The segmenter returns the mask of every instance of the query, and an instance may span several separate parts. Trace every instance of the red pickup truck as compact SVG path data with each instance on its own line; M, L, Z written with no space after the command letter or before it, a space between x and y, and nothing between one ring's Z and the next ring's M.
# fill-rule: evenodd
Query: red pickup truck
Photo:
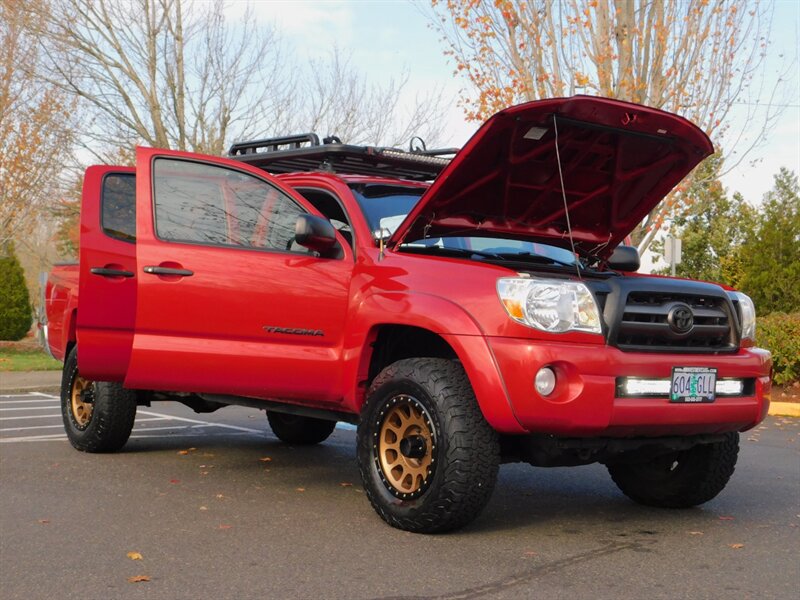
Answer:
M294 445L325 441L338 421L357 424L357 457L366 493L379 515L392 526L416 532L448 531L472 521L489 501L501 462L520 461L543 467L603 463L622 492L640 504L686 508L715 498L735 470L739 432L756 426L768 412L771 354L754 346L756 312L748 296L710 283L637 274L639 255L621 242L652 208L714 148L705 134L683 118L650 108L607 99L577 96L518 105L494 115L451 160L435 151L352 146L310 135L235 144L226 158L138 147L136 169L94 165L85 172L79 265L55 267L47 287L47 334L52 355L64 360L61 409L68 438L77 449L92 452L117 451L127 442L138 406L172 399L204 413L235 404L265 410L275 436Z

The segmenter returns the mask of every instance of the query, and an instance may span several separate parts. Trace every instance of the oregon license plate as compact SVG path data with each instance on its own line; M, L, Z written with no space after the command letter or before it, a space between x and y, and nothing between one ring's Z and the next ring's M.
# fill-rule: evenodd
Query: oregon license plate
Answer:
M677 403L707 403L714 402L715 398L716 376L717 372L716 368L698 367L673 367L672 372L670 394L670 402Z

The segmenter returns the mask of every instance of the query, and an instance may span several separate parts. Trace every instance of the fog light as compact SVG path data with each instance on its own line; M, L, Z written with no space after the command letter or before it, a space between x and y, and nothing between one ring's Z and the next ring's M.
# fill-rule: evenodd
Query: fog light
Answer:
M556 376L553 370L548 367L542 367L537 373L535 377L535 387L537 392L543 396L546 396L552 393L555 387L556 381Z

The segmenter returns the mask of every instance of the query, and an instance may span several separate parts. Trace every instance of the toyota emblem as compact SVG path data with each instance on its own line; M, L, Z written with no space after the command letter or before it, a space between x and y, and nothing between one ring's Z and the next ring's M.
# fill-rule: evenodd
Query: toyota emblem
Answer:
M672 307L667 316L667 320L672 330L676 333L681 334L685 334L691 331L693 327L693 313L690 307L684 304L679 304Z

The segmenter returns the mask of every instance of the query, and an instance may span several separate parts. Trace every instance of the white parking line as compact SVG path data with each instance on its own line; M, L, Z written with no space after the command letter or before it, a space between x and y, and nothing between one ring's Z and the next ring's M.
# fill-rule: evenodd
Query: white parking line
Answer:
M0 406L16 404L38 403L36 404L47 403L52 404L57 403L58 399L52 398L42 398L38 399L34 399L12 400L6 400L0 401Z
M260 434L264 431L255 429L220 423L216 423L180 417L147 411L141 411L140 409L139 414L144 414L146 415L164 417L170 419L189 423L200 424L210 426L218 427L240 431Z
M16 407L6 408L0 407L0 411L16 411L47 410L51 410L55 407L51 406L34 406L30 407Z
M35 441L58 441L67 439L65 434L49 434L47 435L33 436L0 438L0 443L30 442Z
M0 428L0 433L5 432L19 431L26 430L42 429L53 428L63 428L63 424L59 424L57 425L48 425L32 426L9 428Z
M136 424L151 421L176 421L190 425L169 425L161 427L144 427L134 429L130 438L181 437L187 437L198 435L190 431L185 431L167 436L160 434L149 435L150 432L184 429L192 430L198 428L216 428L230 430L230 433L251 434L263 434L265 430L221 423L188 418L138 409L137 414ZM15 398L15 400L0 400L0 405L29 403L33 404L52 403L60 401L58 396L37 392L30 392L26 394L0 395L0 398ZM66 440L66 436L62 434L25 435L18 437L6 436L0 438L0 443ZM49 429L62 428L58 425L48 425L0 428L0 433L6 432L29 431L39 429ZM63 415L59 414L15 416L8 416L0 417L0 421L6 421L28 419L36 419L59 418ZM16 411L29 410L34 411L57 408L51 405L49 406L11 407L0 406L0 411ZM356 427L348 423L339 422L336 426L338 430L354 431Z
M134 428L133 433L140 432L146 432L164 430L171 430L192 428L188 425L172 425L174 426L154 427L150 427Z
M4 428L0 428L0 433L5 432L17 431L26 430L43 429L50 428L63 428L63 424L59 424L57 425L43 425L20 427ZM166 419L158 417L160 418L137 419L136 422L137 424L142 422L153 421L162 421Z
M61 417L60 413L50 415L38 415L28 416L6 417L0 417L0 421L16 420L25 419L33 419L48 418Z

